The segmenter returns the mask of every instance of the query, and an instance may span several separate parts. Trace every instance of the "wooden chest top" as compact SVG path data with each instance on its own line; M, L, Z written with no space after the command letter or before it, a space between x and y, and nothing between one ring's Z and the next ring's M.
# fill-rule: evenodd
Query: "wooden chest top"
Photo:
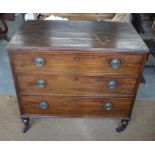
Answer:
M134 51L143 52L147 52L148 50L146 46L131 24L129 23L106 22L100 21L96 22L92 21L28 21L24 22L18 31L14 36L10 42L8 46L9 49L26 49L39 50L37 49L44 50L79 50L100 51L116 51L130 52Z

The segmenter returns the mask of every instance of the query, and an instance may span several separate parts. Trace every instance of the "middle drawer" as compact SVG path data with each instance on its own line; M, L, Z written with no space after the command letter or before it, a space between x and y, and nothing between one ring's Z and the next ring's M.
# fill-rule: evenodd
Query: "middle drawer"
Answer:
M130 77L131 78L125 77L117 77L89 76L71 76L63 75L41 76L35 75L37 76L31 75L20 75L20 74L16 76L16 78L18 86L18 91L22 94L28 94L33 95L31 94L38 95L58 95L79 96L99 96L116 95L120 96L121 95L134 95L137 81L136 78Z

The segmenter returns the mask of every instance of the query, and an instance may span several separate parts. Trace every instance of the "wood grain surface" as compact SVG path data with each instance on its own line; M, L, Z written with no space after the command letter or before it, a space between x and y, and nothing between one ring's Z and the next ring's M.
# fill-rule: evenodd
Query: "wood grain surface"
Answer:
M50 76L30 75L26 75L22 74L24 75L19 75L15 78L17 78L18 87L19 89L19 93L23 94L27 94L42 95L42 94L47 95L52 95L56 94L58 95L79 96L96 96L115 95L119 96L124 95L134 95L135 93L135 89L137 81L137 79L135 78L121 77L112 77L92 76L74 76L60 75ZM108 88L108 82L112 80L115 80L117 84L116 88L112 89ZM38 79L39 80L44 80L46 84L45 88L39 88L37 84Z
M65 54L52 54L53 53L57 51L47 51L45 52L52 53L50 54L44 54L44 50L42 53L37 53L37 52L33 54L32 53L28 54L13 54L12 56L14 60L13 59L13 63L15 70L16 71L25 72L25 71L29 72L33 71L34 72L38 72L40 75L46 72L48 72L48 74L63 74L84 75L91 74L96 75L121 75L136 76L139 74L141 65L142 65L144 57L141 53L141 55L135 55L112 54L86 54L67 54L67 50ZM34 62L34 59L39 57L44 59L45 63L42 67L37 67ZM113 59L119 59L121 63L120 67L116 68L112 68L111 64L110 64ZM29 53L29 51L25 51L25 52Z
M133 100L133 98L80 98L76 97L74 98L70 97L64 98L66 97L54 97L44 96L40 95L42 96L20 96L20 100L23 108L23 114L27 114L50 115L59 115L66 116L64 115L73 116L118 116L127 117L130 111L131 111L131 107ZM39 105L39 104L42 100L43 101L47 102L49 108L45 109L41 109ZM104 105L107 103L112 103L112 109L110 110L105 110Z
M131 24L127 23L108 22L76 21L29 21L24 23L9 43L8 49L11 67L21 114L22 117L26 116L30 117L36 115L37 117L46 116L111 116L130 117L134 103L140 80L143 70L144 64L146 60L148 49L140 37L134 29ZM34 62L34 58L43 58L45 63L42 67L38 67ZM112 68L111 63L112 59L120 59L120 66L117 68ZM108 82L113 80L116 82L116 86L113 90L108 87ZM45 88L39 88L37 82L39 80L45 80ZM48 104L48 109L42 109L40 105L41 100ZM107 103L112 103L112 110L105 110L104 105Z
M148 49L138 34L130 23L125 23L109 22L101 21L97 22L89 21L26 21L21 27L11 40L8 46L9 49L66 49L73 49L94 50L123 51L123 52L127 51L134 52L132 51L148 52Z

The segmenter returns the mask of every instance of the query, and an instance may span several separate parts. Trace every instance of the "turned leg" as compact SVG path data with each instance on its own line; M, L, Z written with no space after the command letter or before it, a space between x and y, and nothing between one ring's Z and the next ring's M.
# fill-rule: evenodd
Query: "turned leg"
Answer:
M125 130L130 120L128 119L122 119L121 122L121 127L120 125L117 129L116 127L116 132L121 132Z
M23 133L25 133L29 130L30 126L29 123L30 119L28 118L22 118L24 125L24 126L22 130Z

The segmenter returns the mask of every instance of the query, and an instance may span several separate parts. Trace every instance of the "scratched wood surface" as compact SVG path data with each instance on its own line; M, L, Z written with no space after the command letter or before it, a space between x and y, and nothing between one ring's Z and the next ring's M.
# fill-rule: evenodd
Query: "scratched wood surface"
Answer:
M21 27L14 37L13 37L8 46L9 49L66 49L99 50L108 50L119 51L123 50L123 52L128 51L136 50L141 51L148 51L146 46L140 37L134 29L130 23L105 22L103 21L98 22L88 21L26 21Z

